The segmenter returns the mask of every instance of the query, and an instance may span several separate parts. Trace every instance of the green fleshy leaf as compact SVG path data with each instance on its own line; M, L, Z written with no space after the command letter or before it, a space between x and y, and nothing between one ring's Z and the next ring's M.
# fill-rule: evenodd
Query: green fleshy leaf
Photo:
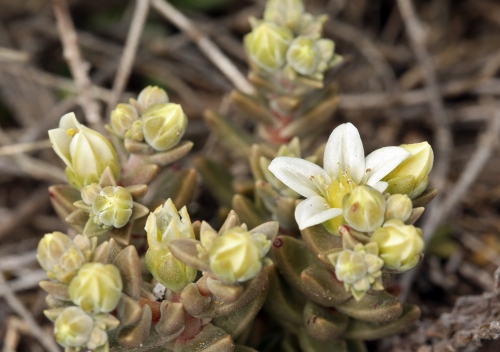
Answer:
M321 341L331 341L341 336L347 328L349 317L331 308L326 308L309 301L305 304L303 316L305 328L308 334L315 339Z

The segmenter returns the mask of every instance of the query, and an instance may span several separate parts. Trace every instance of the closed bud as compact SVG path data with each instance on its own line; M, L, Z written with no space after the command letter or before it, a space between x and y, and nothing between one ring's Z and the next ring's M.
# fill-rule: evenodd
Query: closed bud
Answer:
M380 253L380 257L384 260L385 266L389 269L403 272L411 269L419 263L421 254L424 248L424 242L422 238L422 231L412 225L405 225L400 219L391 219L373 233L370 241L378 244Z
M360 232L370 232L383 225L386 208L386 201L383 195L375 189L365 185L362 185L355 188L351 193L346 195L343 200L343 212L344 218L351 227Z
M178 144L186 129L188 121L180 105L172 103L155 105L147 110L143 116L143 131L146 142L154 149L158 151L165 151L172 148Z
M262 259L270 249L271 243L264 234L252 233L241 227L234 227L215 239L210 249L209 254L210 267L212 271L218 279L228 283L243 282L253 278L259 273L262 267Z
M139 119L139 115L135 107L129 104L118 104L116 108L112 111L110 124L113 131L117 136L121 138L125 138L127 132L132 126L133 122Z
M143 110L144 111L155 105L160 104L165 104L169 103L169 98L165 90L157 86L148 86L141 91L138 97L137 101Z
M72 306L72 307L65 308L55 321L54 334L57 342L64 347L76 347L76 348L85 346L91 335L94 325L93 319L80 308Z
M84 264L78 272L77 276L71 281L68 291L72 301L82 309L87 312L93 314L104 313L108 313L115 309L121 297L123 285L122 279L119 271L117 267L111 264L105 264L93 262Z
M120 173L120 167L115 150L109 140L101 134L79 123L73 113L69 113L60 118L59 128L53 129L48 132L50 140L54 150L67 166L66 171L66 175L70 183L79 189L92 183L97 183L106 168L109 166L115 179L119 179Z
M103 188L94 198L92 204L92 209L98 223L117 228L121 228L127 224L132 214L133 203L133 199L130 193L126 188L119 186L108 186Z
M128 138L132 139L136 141L141 142L144 140L143 123L143 121L141 120L137 120L132 123L132 124L129 130L126 132L125 137Z
M261 22L250 33L245 36L244 41L247 53L251 61L260 68L266 71L271 72L277 71L284 66L286 59L286 53L293 38L292 32L286 27L280 26L270 22Z
M370 243L366 245L359 243L355 245L353 250L345 249L339 252L329 254L328 258L335 267L335 272L337 279L343 282L345 287L346 291L351 291L355 299L359 301L365 294L368 290L373 289L379 290L383 289L382 280L382 269L384 262L378 255L378 246L374 243Z
M401 147L411 153L411 156L400 164L382 180L388 182L387 192L391 194L406 194L412 199L418 197L426 188L428 184L428 176L432 170L434 158L432 147L426 142L410 144L401 145Z
M38 245L37 258L43 269L47 271L47 275L50 279L58 281L66 284L70 282L76 274L78 270L87 260L81 250L75 247L71 239L66 235L60 232L52 232L54 233L47 234L41 239Z
M302 0L269 0L266 5L264 16L264 20L276 23L276 24L290 28L292 31L296 31L301 21L302 16L304 12L304 5Z
M107 342L108 344L108 337L107 333L103 330L96 326L95 326L92 331L88 341L87 344L87 348L94 350L98 348L99 347L104 346Z
M93 183L91 184L86 186L81 189L81 195L82 199L86 204L91 205L92 205L96 196L101 192L102 188L98 183Z
M399 219L403 221L403 222L407 220L410 216L412 212L413 208L412 202L410 198L406 195L400 194L394 194L387 199L386 214L385 216L386 220L393 219Z
M173 256L167 246L168 242L174 239L189 238L194 240L195 236L186 206L178 212L172 201L169 198L164 205L157 208L154 212L150 214L147 220L145 229L147 233L149 248L146 254L146 264L149 270L158 282L174 292L179 292L196 279L197 270L186 265Z

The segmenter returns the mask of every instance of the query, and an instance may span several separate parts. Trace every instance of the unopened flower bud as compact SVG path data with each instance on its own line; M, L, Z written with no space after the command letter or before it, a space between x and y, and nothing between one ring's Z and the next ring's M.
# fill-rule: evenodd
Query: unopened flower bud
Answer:
M158 151L165 151L172 148L179 143L186 129L188 121L180 105L172 103L155 105L147 110L143 116L143 131L146 142L154 149Z
M65 309L62 312L55 321L54 326L54 334L57 342L64 347L81 347L85 346L91 335L94 325L93 319L80 308L72 306Z
M95 197L92 204L92 209L99 222L107 226L112 226L116 228L121 228L127 224L132 214L133 203L133 199L130 193L126 188L119 186L106 186Z
M111 264L106 265L97 262L85 263L78 272L77 276L71 281L68 291L70 297L73 302L85 311L93 314L104 313L108 313L115 309L121 297L123 285L120 273L117 267Z
M47 271L47 275L50 279L65 283L69 283L76 274L78 270L86 261L86 259L82 251L75 247L71 239L66 235L60 232L54 232L45 235L40 241L38 245L37 258L43 269Z
M86 186L81 189L81 195L82 199L86 204L91 205L92 205L96 196L101 192L102 188L98 183L93 183L91 184Z
M139 115L135 107L129 104L118 104L116 108L112 111L110 124L112 129L117 136L121 138L125 138L127 132L132 126L133 122L139 119Z
M351 193L346 195L343 200L343 212L344 218L351 227L358 231L365 232L370 232L381 226L384 221L386 206L386 201L383 195L375 189L365 185L362 185L355 188Z
M73 113L69 113L60 118L59 128L53 129L48 132L53 148L57 155L63 160L66 165L66 175L70 183L79 189L86 185L98 182L102 174L107 167L110 167L115 179L119 179L120 173L120 168L115 150L109 140L101 134L79 123Z
M286 53L293 38L292 32L286 27L279 26L271 22L262 22L249 33L245 36L244 40L247 53L251 61L256 65L262 69L269 72L273 72L282 68L286 60Z
M403 221L403 222L407 220L410 216L412 212L413 208L412 202L410 198L406 195L400 194L395 194L390 196L387 200L386 214L385 216L386 220L393 219L399 219Z
M353 250L343 249L345 250L328 255L328 258L335 267L335 272L337 279L343 282L345 287L346 291L351 291L356 300L360 300L368 290L373 288L378 290L383 289L381 278L382 274L381 269L385 263L378 255L378 249L376 243L370 243L364 246L359 242Z
M406 194L412 199L418 197L426 188L428 184L428 176L432 170L434 158L432 147L426 142L410 144L401 145L401 147L411 153L411 156L400 164L390 173L384 178L384 181L388 182L387 192L391 194Z
M197 270L186 265L174 257L168 248L167 243L174 239L189 238L194 239L195 237L190 218L185 206L178 212L172 201L169 198L164 205L157 208L154 212L150 214L147 220L145 229L147 233L149 248L146 254L146 264L149 270L157 281L172 291L179 292L196 279Z
M400 271L406 271L411 269L417 265L420 259L420 255L424 248L424 242L422 238L422 231L412 225L405 225L402 220L396 219L391 219L373 233L370 241L378 244L380 256L384 261L385 265L388 269Z
M260 271L262 267L262 259L270 249L271 243L264 234L253 234L240 227L234 227L215 239L209 251L209 258L211 270L217 278L228 283L239 282L244 282L256 276Z
M144 140L143 123L143 121L141 120L137 120L132 123L132 124L129 130L126 132L125 137L128 138L132 139L136 141L141 142Z
M169 98L165 90L157 86L148 86L141 91L138 97L137 101L140 105L144 111L155 105L160 104L165 104L169 103Z
M108 341L108 337L107 333L103 330L96 326L94 326L94 327L89 338L89 340L87 343L87 348L88 348L92 350L98 349L97 348L105 345Z
M304 5L302 0L269 0L266 4L264 15L264 20L276 23L276 24L288 27L293 31L297 29L300 23L302 16L304 12Z

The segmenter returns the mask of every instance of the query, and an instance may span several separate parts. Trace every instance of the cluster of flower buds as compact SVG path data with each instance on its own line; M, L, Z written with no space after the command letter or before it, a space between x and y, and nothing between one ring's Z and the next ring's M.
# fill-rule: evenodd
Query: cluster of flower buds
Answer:
M188 120L180 105L169 102L168 94L162 89L158 87L149 86L142 90L137 99L131 99L129 104L119 104L112 112L110 125L106 126L109 132L121 139L124 139L125 148L131 153L136 154L149 154L154 151L159 152L163 152L171 149L179 143L186 129Z
M350 290L354 297L359 300L370 290L382 289L380 278L382 270L393 272L403 272L411 269L420 262L424 245L421 230L412 225L424 211L421 207L413 208L412 200L418 197L424 190L432 167L433 155L431 147L426 143L382 148L373 152L365 158L363 147L358 131L353 125L348 123L337 127L332 133L325 148L323 168L309 161L293 157L279 157L273 160L269 167L270 171L286 185L308 199L301 202L295 209L295 217L301 230L321 223L331 234L343 236L343 250L328 257L334 267L338 279L344 282L346 290Z
M250 19L253 29L245 38L245 46L253 68L259 74L263 76L273 75L297 83L302 87L317 88L322 86L323 73L340 62L340 57L334 54L334 44L332 40L321 38L322 26L327 19L325 15L317 17L305 12L304 6L301 0L272 0L267 3L263 20ZM296 87L288 93L294 93L300 88ZM287 89L287 85L283 84L282 89Z
M46 316L54 322L54 332L57 342L63 346L69 351L77 351L84 347L100 352L109 351L107 330L115 329L120 323L116 317L110 314L117 306L122 296L123 283L121 275L117 267L111 264L106 265L93 261L97 243L97 238L90 239L82 235L77 235L72 239L65 234L58 232L47 234L39 243L37 257L40 264L47 272L47 276L52 281L43 281L39 284L49 293L48 302L52 309L45 311Z

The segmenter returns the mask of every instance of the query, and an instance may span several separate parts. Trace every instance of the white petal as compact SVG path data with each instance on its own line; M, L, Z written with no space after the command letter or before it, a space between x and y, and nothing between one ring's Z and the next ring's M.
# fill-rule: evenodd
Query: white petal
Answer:
M316 225L328 220L336 217L342 214L342 209L336 208L329 208L326 206L327 202L323 197L317 196L313 196L303 201L296 207L295 212L295 218L301 230L306 228L312 226Z
M380 181L378 182L372 186L375 189L381 193L382 193L387 189L388 185L388 183L383 181Z
M324 169L331 173L337 178L339 178L341 170L350 171L351 179L358 184L362 179L365 169L365 158L363 146L359 133L355 126L350 123L346 123L336 127L330 136L325 148L324 159Z
M66 165L71 167L71 162L70 145L72 137L67 134L67 130L61 128L57 128L48 131L49 138L53 148L56 153L63 161Z
M332 181L330 177L322 168L315 164L304 159L289 157L278 157L273 160L269 166L269 170L281 181L286 185L298 193L305 197L319 196L320 192L317 186L318 184L318 176L321 176L324 180L326 185L330 185Z
M366 157L366 165L365 175L363 177L363 183L372 186L374 185L398 166L403 161L412 155L403 148L394 146L392 147L385 147L374 151ZM368 173L367 170L371 170Z
M60 118L59 127L64 129L67 130L71 128L75 129L79 129L81 125L76 118L75 114L72 112L64 115Z

